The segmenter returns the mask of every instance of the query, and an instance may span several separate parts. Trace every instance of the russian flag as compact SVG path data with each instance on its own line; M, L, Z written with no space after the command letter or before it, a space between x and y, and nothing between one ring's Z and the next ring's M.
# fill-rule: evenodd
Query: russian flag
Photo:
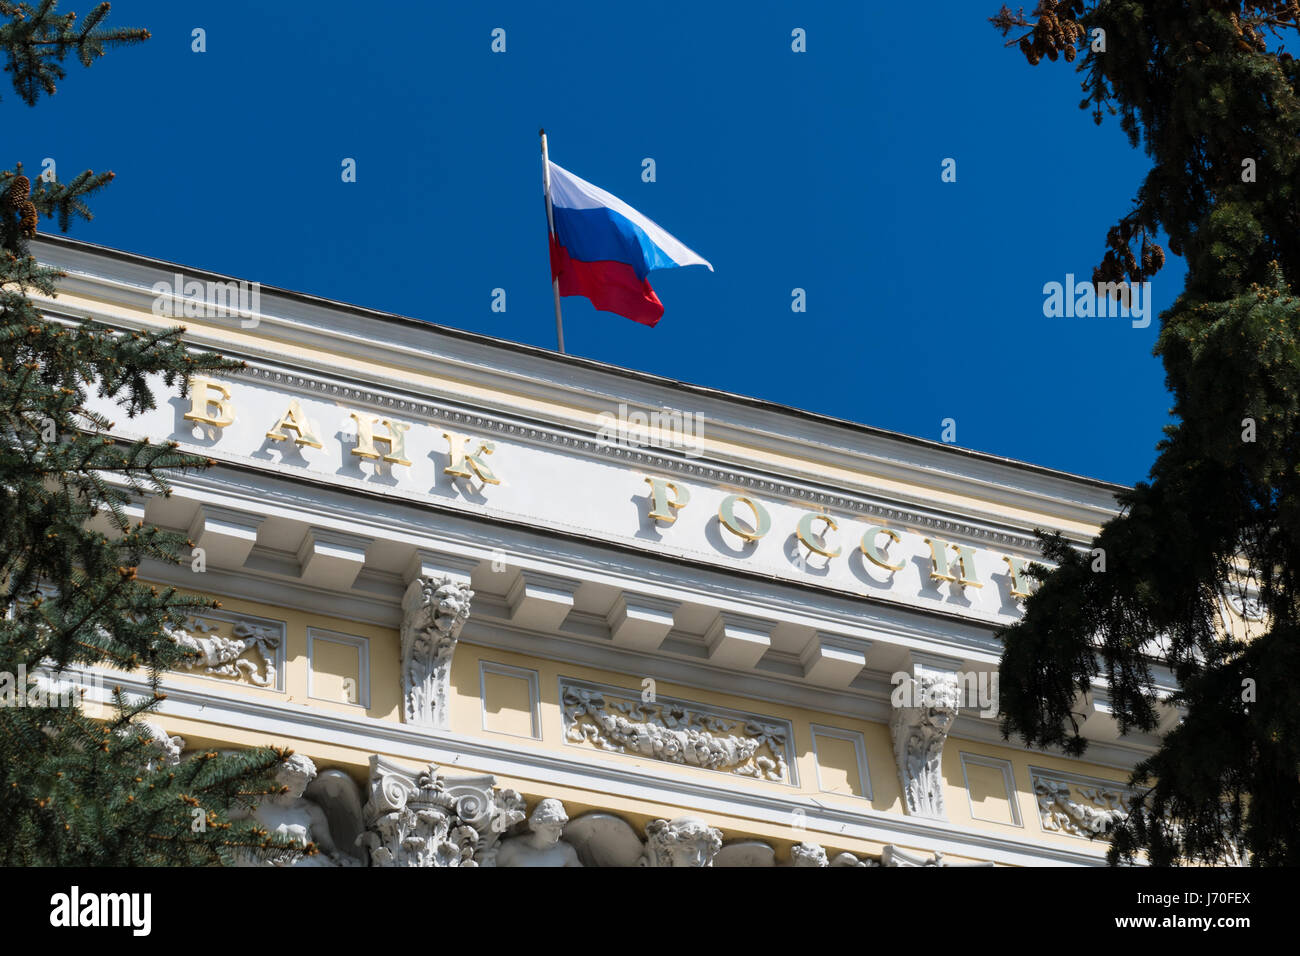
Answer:
M616 197L548 160L554 232L549 242L553 281L558 279L560 296L586 296L597 310L612 312L652 327L659 321L665 309L646 279L650 270L701 264L712 270L713 266L655 223Z

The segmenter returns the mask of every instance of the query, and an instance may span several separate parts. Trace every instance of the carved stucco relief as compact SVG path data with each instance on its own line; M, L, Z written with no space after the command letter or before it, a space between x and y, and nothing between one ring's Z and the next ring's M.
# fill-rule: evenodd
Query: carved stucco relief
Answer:
M790 726L786 721L747 714L661 697L646 701L635 691L561 678L560 690L566 741L576 744L588 744L603 750L782 783L793 783Z
M901 781L906 809L908 814L946 821L941 768L942 751L950 728L957 715L960 696L957 678L955 672L926 670L918 672L911 699L920 706L893 707L889 722L893 736L895 757Z
M433 764L423 771L409 771L378 756L372 756L369 797L363 809L364 834L361 839L373 866L493 866L501 835L524 819L525 801L516 791L497 788L491 775L447 777Z
M468 619L474 591L444 575L436 578L424 577L415 579L408 588L403 603L403 619L401 627L401 669L403 692L403 715L405 722L440 729L449 729L448 699L450 666L462 627Z
M283 622L268 621L243 615L213 611L192 615L182 627L167 627L167 632L177 644L197 655L192 661L178 665L177 670L254 686L283 690L283 671L285 631Z
M436 766L411 771L377 755L371 757L366 803L355 783L339 769L318 773L309 758L294 756L278 777L286 792L261 800L251 813L267 829L302 844L315 843L319 852L313 857L292 850L268 859L247 858L246 864L282 866L529 867L615 866L646 867L846 867L992 865L947 863L939 853L924 857L887 844L879 861L841 851L832 858L819 844L804 842L791 846L788 862L776 863L776 849L763 840L743 839L724 844L723 832L694 815L649 820L641 831L616 814L593 810L571 819L560 799L541 798L528 814L526 801L517 791L498 787L492 774L447 776Z
M1095 781L1031 769L1031 781L1039 812L1040 824L1044 830L1088 838L1107 835L1117 823L1125 819L1130 811L1129 802L1133 793L1126 788L1103 781Z

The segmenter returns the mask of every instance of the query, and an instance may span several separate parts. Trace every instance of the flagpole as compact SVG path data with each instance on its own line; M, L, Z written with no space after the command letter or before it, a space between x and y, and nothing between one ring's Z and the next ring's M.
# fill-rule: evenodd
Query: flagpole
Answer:
M544 176L544 189L548 221L549 235L554 238L555 230L550 186L549 163L546 134L544 128L539 130ZM561 354L565 353L558 277L553 277L553 290L558 346L558 350Z

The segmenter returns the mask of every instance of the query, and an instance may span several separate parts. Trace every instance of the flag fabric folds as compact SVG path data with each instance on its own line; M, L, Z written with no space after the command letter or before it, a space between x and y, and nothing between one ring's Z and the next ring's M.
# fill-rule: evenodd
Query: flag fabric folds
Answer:
M645 277L651 270L698 264L713 266L651 220L616 197L548 160L554 233L550 240L552 278L558 280L560 296L586 296L597 310L612 312L653 328L664 312L663 306Z

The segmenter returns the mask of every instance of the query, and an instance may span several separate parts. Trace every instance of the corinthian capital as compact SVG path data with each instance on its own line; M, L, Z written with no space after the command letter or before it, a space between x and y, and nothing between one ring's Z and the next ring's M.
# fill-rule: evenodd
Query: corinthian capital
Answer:
M449 727L447 708L451 659L463 625L468 620L473 592L466 584L457 582L448 576L420 576L411 581L404 598L401 632L401 667L404 701L404 721L444 730Z

